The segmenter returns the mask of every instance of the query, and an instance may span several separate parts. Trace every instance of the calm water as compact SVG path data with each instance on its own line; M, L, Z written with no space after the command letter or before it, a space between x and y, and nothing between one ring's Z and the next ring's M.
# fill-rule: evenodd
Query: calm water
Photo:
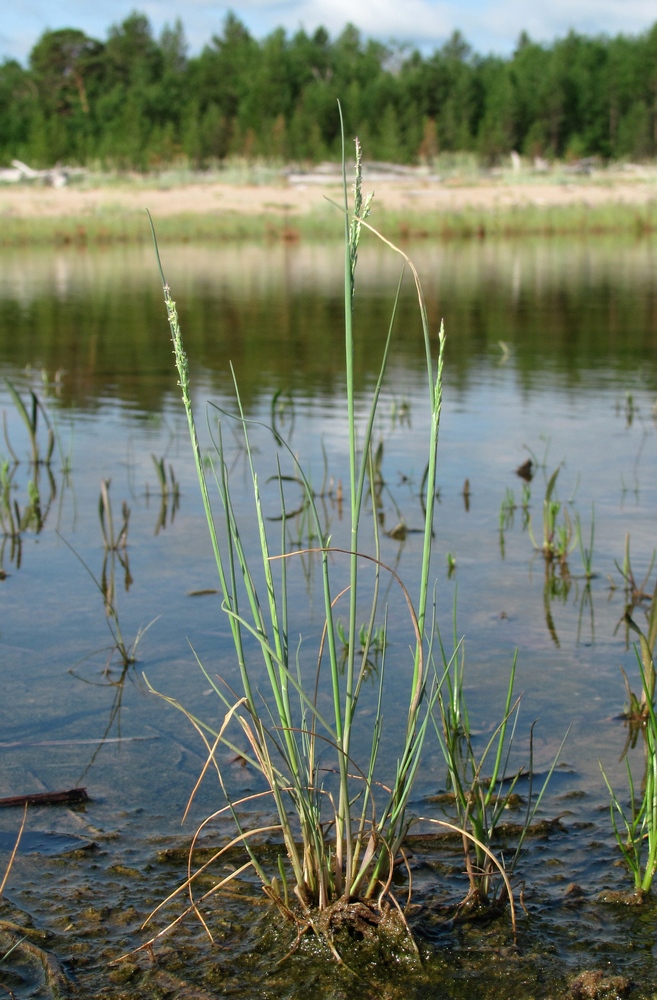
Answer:
M97 252L24 251L3 255L0 271L0 374L10 378L24 400L33 388L46 408L58 439L50 471L39 468L40 521L32 516L17 541L1 537L0 646L3 677L0 795L86 786L92 799L83 810L32 809L27 824L40 846L17 861L6 897L57 937L52 947L90 993L108 983L107 961L141 942L139 919L177 883L178 871L159 868L154 882L145 875L163 846L182 844L219 799L208 781L183 829L179 821L203 760L201 743L184 717L147 691L145 680L215 725L221 712L193 658L190 643L210 672L235 677L228 628L216 595L190 596L217 584L176 385L158 274L149 249L115 248ZM571 729L559 772L541 811L547 819L562 813L565 833L531 848L521 870L535 922L526 929L526 954L551 940L557 965L575 969L615 965L646 984L655 933L642 927L634 971L612 949L618 940L637 940L637 926L615 912L560 910L565 885L578 881L589 894L630 884L616 860L599 760L619 789L624 781L621 666L639 688L635 654L622 619L626 607L621 565L628 533L634 576L645 579L656 542L657 242L524 242L417 246L413 251L435 330L444 317L447 345L434 556L438 622L450 642L455 596L459 634L465 635L470 719L482 742L500 720L509 668L518 649L517 691L523 692L517 761L526 761L528 729L535 720L535 769L548 767L567 728ZM316 483L333 482L322 511L336 546L349 544L335 485L347 479L341 343L342 259L339 245L290 247L166 248L162 261L181 315L201 429L206 399L234 410L229 362L233 363L247 415L269 424L274 418ZM404 286L391 365L375 435L383 446L383 531L404 521L411 530L404 541L382 535L382 557L412 588L420 553L420 491L428 414L422 344L410 280ZM358 261L356 367L363 412L376 375L399 269L395 256L365 245ZM546 482L558 466L557 494L574 525L579 517L586 540L594 517L593 579L587 585L578 548L570 553L567 572L550 574L532 544L527 518L539 539ZM11 497L22 513L29 505L29 440L3 380L0 390L7 427L0 454L21 460L12 468ZM311 560L292 574L297 631L312 638L321 630L321 600ZM106 559L97 506L102 480L111 480L109 492L118 531L123 501L130 507L127 549ZM126 644L144 628L135 666L125 670L112 650L101 590L113 576L115 605ZM286 947L273 943L258 972L227 974L218 996L261 996L262 982ZM255 426L253 440L268 513L276 515L275 456L269 431ZM430 740L413 807L426 814L428 798L446 787L438 748ZM226 431L232 479L245 525L249 523L246 467L240 436ZM440 988L418 981L418 994L456 996L478 969L440 971ZM403 661L410 635L393 589L386 596L397 632L387 657ZM401 724L395 709L404 681L392 672L386 719L391 760ZM164 459L179 485L179 500L163 503L153 458ZM73 835L95 843L95 851L71 860L60 844ZM85 948L79 943L104 912L115 929ZM515 469L532 456L539 466L525 496ZM17 968L9 987L26 997L39 987ZM0 811L0 831L10 837L21 820L15 810ZM251 776L227 763L233 788L251 787ZM302 996L289 982L267 995ZM493 976L489 996L506 995ZM501 518L504 498L517 510ZM632 614L644 626L645 603ZM632 760L640 778L639 749Z

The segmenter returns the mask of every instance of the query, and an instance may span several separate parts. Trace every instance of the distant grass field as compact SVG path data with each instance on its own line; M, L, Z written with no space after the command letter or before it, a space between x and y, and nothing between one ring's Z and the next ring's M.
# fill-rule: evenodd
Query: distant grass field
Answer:
M442 239L479 239L495 237L619 234L635 233L639 235L657 230L657 204L657 200L640 205L607 204L593 207L582 205L540 207L535 205L485 209L466 208L460 211L388 211L379 209L374 212L371 222L393 240ZM320 240L336 237L336 219L332 212L322 210L276 217L270 213L244 214L232 212L210 214L188 213L158 218L158 238L163 242L283 241ZM0 245L6 247L32 245L99 245L113 243L139 243L151 240L143 211L117 211L96 214L47 217L4 217L0 229Z

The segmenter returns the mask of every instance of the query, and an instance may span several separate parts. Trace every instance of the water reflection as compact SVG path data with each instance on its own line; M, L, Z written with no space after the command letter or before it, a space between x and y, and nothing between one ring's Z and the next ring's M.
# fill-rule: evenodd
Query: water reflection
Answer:
M566 386L578 394L618 379L623 373L640 371L648 386L655 387L657 300L654 285L657 242L646 240L452 243L411 248L424 283L429 317L434 329L444 317L448 336L446 379L464 391L479 380L479 367L494 358L513 370L518 385L527 393L542 385L549 371L564 377ZM246 406L261 392L276 397L276 411L301 390L306 398L332 392L342 376L341 310L342 259L339 245L167 247L164 264L178 304L192 366L220 390L229 386L229 360L234 364ZM5 251L0 270L0 348L4 362L17 372L29 365L51 373L64 372L63 405L95 409L109 395L139 412L159 412L170 393L170 355L157 270L149 247L121 247L102 250ZM399 270L395 257L376 244L364 245L359 260L357 312L359 336L354 363L364 386L376 374L377 345L386 332ZM402 298L393 357L419 367L422 348L413 311L414 293L409 281ZM624 409L632 414L634 396Z

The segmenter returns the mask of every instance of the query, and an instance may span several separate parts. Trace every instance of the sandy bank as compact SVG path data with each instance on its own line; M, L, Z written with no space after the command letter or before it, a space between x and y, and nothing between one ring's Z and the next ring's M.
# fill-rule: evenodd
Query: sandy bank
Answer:
M326 197L339 201L340 187L329 179L323 182L244 186L222 183L192 183L164 189L139 183L113 184L94 188L73 186L59 189L19 185L0 188L0 216L9 219L62 218L136 213L148 207L155 217L190 215L228 215L286 217L307 215L326 209ZM611 205L643 206L657 200L657 177L646 180L618 180L606 181L578 179L568 184L537 180L523 183L484 181L471 183L419 181L415 178L401 181L379 180L366 187L375 189L377 207L388 212L417 214L458 212L468 210L487 212L527 208L601 207Z

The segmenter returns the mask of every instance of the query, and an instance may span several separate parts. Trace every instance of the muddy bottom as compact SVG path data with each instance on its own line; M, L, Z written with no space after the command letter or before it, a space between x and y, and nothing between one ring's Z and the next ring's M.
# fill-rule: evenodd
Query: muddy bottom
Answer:
M640 903L629 893L605 902L587 887L561 881L558 865L547 863L531 891L517 883L518 932L515 943L508 911L456 920L454 906L465 891L461 859L454 845L416 845L411 861L413 888L409 904L407 880L401 877L393 890L413 930L415 945L396 923L393 934L384 920L385 932L360 934L358 920L336 920L331 925L332 943L345 964L338 965L325 942L308 933L297 941L294 928L279 916L254 882L245 878L203 902L202 913L214 942L192 914L148 949L131 954L182 912L190 902L183 893L160 911L146 929L141 928L149 913L186 878L185 849L153 840L150 856L138 860L121 838L98 838L92 846L56 856L42 854L18 856L0 910L0 995L17 998L104 997L126 1000L165 998L264 998L275 1000L313 995L339 1000L352 996L356 987L362 997L407 998L565 998L601 1000L627 996L648 1000L657 994L657 973L653 958L656 906L650 897ZM198 897L236 864L234 859L198 880ZM535 858L547 841L539 838L530 852ZM577 832L562 830L556 839L577 838Z

